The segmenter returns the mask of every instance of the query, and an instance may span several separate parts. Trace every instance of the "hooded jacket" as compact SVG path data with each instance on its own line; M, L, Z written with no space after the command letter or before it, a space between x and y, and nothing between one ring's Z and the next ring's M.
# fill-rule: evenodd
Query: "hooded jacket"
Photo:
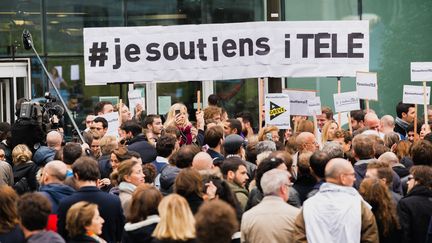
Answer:
M52 207L52 212L53 214L57 214L58 205L62 199L70 195L76 191L72 188L66 185L54 183L51 184L40 186L40 193L47 197L51 203Z
M39 166L45 166L46 164L47 163L53 160L56 152L56 150L52 148L46 146L42 146L34 153L33 158L34 163Z

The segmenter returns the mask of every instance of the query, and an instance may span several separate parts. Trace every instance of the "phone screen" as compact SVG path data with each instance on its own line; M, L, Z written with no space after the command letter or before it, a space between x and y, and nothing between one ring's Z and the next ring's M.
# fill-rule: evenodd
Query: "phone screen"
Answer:
M176 115L180 114L180 110L175 110L175 115L178 116Z

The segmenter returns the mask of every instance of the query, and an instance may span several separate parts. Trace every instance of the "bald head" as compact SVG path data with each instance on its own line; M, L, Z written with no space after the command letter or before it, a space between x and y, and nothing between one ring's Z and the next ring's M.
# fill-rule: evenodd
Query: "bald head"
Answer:
M330 160L327 164L325 168L325 177L326 181L332 183L344 186L353 186L355 179L355 174L354 169L350 162L344 159L339 158L335 158L335 159Z
M378 117L375 113L367 113L364 118L364 122L367 127L372 130L376 130L379 131L380 125L380 121Z
M199 171L204 170L208 170L213 168L214 167L213 162L213 160L209 154L205 152L198 152L194 157L192 163L192 168Z
M317 150L318 146L314 134L313 134L309 132L302 132L296 137L296 141L297 149L301 152L314 152Z
M56 150L60 150L62 141L62 136L59 132L55 131L52 131L48 133L46 137L47 146Z
M43 176L44 178L44 184L55 183L63 182L66 178L67 170L67 165L63 162L59 160L56 160L49 162L45 165L44 170Z

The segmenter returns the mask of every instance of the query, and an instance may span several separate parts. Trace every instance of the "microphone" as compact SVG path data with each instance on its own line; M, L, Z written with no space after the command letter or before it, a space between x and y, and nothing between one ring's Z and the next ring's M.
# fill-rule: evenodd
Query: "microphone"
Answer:
M24 48L27 50L33 49L32 48L32 37L30 33L27 29L24 29L22 35L22 39Z

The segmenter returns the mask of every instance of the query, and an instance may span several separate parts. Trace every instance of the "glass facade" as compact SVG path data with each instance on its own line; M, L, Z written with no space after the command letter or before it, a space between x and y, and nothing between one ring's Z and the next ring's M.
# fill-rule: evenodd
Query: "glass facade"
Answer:
M79 0L65 0L59 1L37 0L30 1L22 0L0 0L0 58L31 57L32 93L33 98L42 97L50 88L41 66L31 51L23 50L21 42L22 29L28 29L32 33L35 47L53 76L58 72L62 96L66 99L77 98L79 102L78 110L81 119L101 97L116 97L127 100L128 84L113 84L102 86L85 86L83 59L83 27L105 27L197 24L257 21L264 21L266 13L265 0L166 0L162 1L146 0L95 0L91 1ZM380 115L388 113L395 115L394 107L401 98L403 84L410 83L409 63L413 61L432 61L432 49L428 46L432 37L432 16L429 12L432 8L432 0L415 0L411 1L393 0L374 1L370 0L350 0L346 1L326 0L280 0L282 19L287 21L332 20L353 20L361 18L370 20L370 72L378 72L379 92L379 102L371 102L371 107ZM258 120L257 79L215 81L212 85L212 92L222 96L222 104L230 115L246 110L251 111ZM157 108L158 97L171 97L171 102L184 102L192 110L196 91L203 88L202 82L194 80L185 83L157 84L154 102ZM337 91L336 78L286 78L286 87L317 90L322 99L323 104L333 107L332 94ZM354 78L342 77L342 92L355 90ZM140 84L134 86L142 88L146 87Z

